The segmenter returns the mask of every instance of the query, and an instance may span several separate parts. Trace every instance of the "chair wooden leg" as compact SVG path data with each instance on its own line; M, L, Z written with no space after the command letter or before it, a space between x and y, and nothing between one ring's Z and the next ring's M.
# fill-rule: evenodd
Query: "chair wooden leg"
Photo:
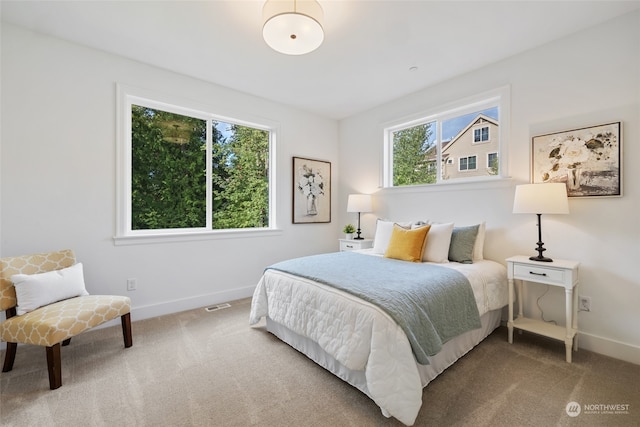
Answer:
M125 348L128 348L132 346L132 337L131 324L130 313L121 316L121 321L123 333L124 343Z
M8 372L12 370L15 359L16 352L17 348L17 343L7 342L6 347L5 359L3 367L2 372Z
M71 338L69 338L63 341L62 342L62 346L68 346L70 344L71 340Z
M54 345L46 348L46 352L48 368L49 375L50 389L53 390L58 388L62 385L61 376L61 347L60 342Z

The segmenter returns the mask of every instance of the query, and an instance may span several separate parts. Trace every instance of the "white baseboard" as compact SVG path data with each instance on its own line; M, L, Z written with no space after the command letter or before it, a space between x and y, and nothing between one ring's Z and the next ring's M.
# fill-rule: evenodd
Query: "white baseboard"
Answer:
M219 292L176 300L168 302L138 307L132 307L131 314L132 323L136 321L185 311L231 301L244 298L251 297L255 289L255 286L248 287ZM116 319L104 325L106 326L116 324L120 321Z
M251 297L255 289L255 285L243 288L192 297L156 304L138 307L132 307L131 312L131 318L132 322L194 309L211 306L217 304L236 300ZM95 327L98 329L113 326L120 325L120 319L115 319ZM0 350L6 350L6 342L0 342ZM134 334L134 345L135 343L135 332Z
M640 346L637 346L583 332L578 332L578 348L583 349L635 364L640 364Z

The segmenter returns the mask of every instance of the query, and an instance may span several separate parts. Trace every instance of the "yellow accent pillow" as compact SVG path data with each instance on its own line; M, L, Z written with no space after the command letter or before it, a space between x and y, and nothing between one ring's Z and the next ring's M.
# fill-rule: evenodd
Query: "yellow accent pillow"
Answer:
M421 262L425 246L427 235L430 229L430 224L416 229L407 230L397 225L394 225L388 247L383 257L414 262Z

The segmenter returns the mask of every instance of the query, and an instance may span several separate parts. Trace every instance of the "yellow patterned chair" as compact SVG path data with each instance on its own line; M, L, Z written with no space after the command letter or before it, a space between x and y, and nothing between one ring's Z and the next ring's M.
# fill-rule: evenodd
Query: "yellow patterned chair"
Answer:
M20 315L16 309L19 303L14 285L11 279L16 274L33 275L54 271L63 271L77 264L72 250L60 251L0 259L0 309L5 310L7 319L0 324L0 339L8 343L2 372L12 371L18 343L45 346L49 377L50 389L57 389L62 385L61 370L61 343L64 347L70 343L71 338L91 328L120 317L122 326L125 348L132 347L132 339L130 313L130 298L122 296L82 295L49 304Z

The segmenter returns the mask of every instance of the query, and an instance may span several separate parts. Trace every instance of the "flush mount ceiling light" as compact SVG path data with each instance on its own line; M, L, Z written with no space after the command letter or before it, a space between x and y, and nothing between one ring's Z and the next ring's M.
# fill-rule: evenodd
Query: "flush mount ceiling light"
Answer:
M324 34L322 26L323 14L322 8L316 0L267 0L263 7L263 17L264 21L263 32L263 38L270 47L279 52L290 55L300 55L308 53L318 48L324 40Z

